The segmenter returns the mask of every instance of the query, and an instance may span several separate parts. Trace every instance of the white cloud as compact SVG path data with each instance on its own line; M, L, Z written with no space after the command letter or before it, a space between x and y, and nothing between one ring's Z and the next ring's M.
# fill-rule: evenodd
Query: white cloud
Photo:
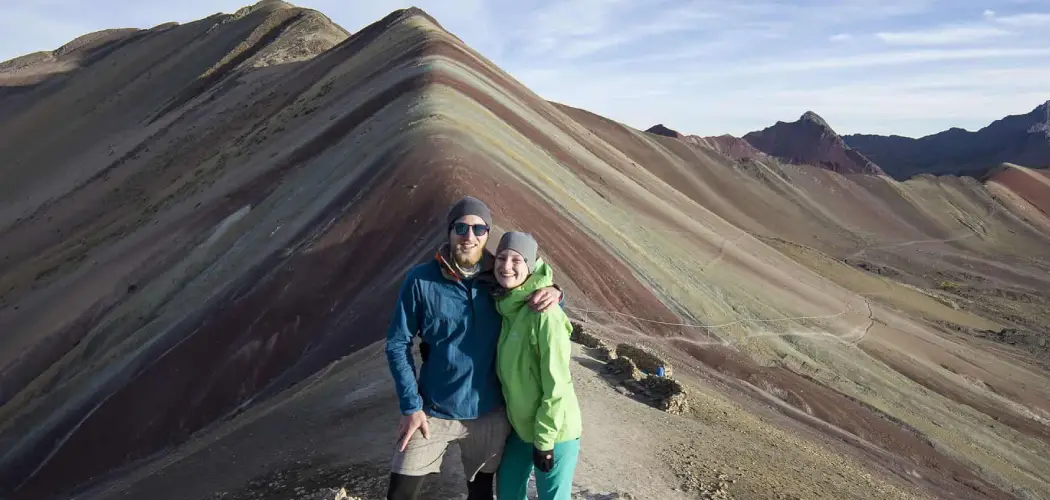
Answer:
M851 40L853 37L852 35L845 33L839 33L829 37L829 40L833 42L842 42Z
M1005 25L1015 27L1037 27L1050 25L1050 13L1026 13L1007 16L994 17L995 22Z
M990 9L987 9L983 11L983 17L990 19L995 17L996 16L996 12L995 11Z
M974 25L976 26L962 26L938 27L925 30L901 32L884 32L876 33L876 37L888 44L901 45L948 45L970 43L1010 35L1009 31L992 26Z

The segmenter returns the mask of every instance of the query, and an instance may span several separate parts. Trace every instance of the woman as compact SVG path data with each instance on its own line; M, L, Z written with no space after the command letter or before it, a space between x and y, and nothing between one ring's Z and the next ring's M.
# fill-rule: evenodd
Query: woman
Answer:
M532 291L553 285L552 270L537 256L538 244L530 234L519 232L510 232L503 235L498 246L494 274L501 288L496 297L496 306L503 319L497 354L497 369L506 402L508 417L513 429L505 448L498 474L498 499L503 500L524 500L529 478L535 466L539 500L570 499L573 476L579 452L582 427L579 407L570 376L571 324L561 307L552 307L541 313L534 312L526 304Z

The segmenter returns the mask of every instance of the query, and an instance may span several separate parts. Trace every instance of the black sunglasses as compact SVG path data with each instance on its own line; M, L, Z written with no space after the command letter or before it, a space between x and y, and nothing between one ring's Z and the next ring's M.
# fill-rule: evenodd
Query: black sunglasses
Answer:
M452 228L458 236L464 236L468 234L468 231L473 231L474 236L481 237L488 233L489 229L489 226L482 224L476 224L472 225L461 222L452 223Z

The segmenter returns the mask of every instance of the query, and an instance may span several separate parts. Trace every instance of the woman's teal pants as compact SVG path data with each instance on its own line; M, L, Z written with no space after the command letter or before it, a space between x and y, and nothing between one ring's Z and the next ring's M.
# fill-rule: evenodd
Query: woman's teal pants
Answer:
M512 431L505 447L497 478L498 500L525 500L528 482L534 469L533 460L533 444L524 442ZM552 470L547 473L536 470L536 481L539 500L569 500L571 496L572 483L580 448L580 439L576 439L569 441L556 443L554 447L554 465Z

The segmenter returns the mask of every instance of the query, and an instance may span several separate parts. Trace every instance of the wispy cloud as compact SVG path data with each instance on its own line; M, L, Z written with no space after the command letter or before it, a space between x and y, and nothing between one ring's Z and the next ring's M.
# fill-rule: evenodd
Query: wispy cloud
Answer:
M842 42L851 40L854 37L850 34L844 33L839 33L833 35L829 37L829 40L833 42Z
M962 26L938 27L925 30L898 32L881 32L876 34L877 38L887 43L897 45L951 45L980 42L987 39L1010 35L1012 33L1004 29L992 26Z
M991 17L996 22L1003 25L1015 27L1040 27L1050 25L1050 13L1025 13L999 17L993 11Z
M700 9L669 5L661 5L657 2L631 2L620 0L571 0L553 3L532 13L515 35L521 40L523 48L522 53L531 56L542 56L549 55L563 59L576 59L625 45L640 44L699 29L704 21L715 19L719 15Z
M835 72L841 70L871 70L887 67L903 68L920 64L986 60L997 61L1050 57L1050 47L1010 48L967 48L879 51L817 57L805 57L799 56L743 62L718 68L714 71L692 68L686 69L676 68L656 70L650 74L672 73L684 79L702 78L706 80L717 80L742 76L812 72ZM661 55L669 59L672 54Z
M827 24L846 24L855 25L859 19L869 23L924 14L934 7L935 0L854 0L846 2L823 0L808 2L777 2L769 0L768 4L775 5L770 12L773 16L786 16L785 20L812 21L805 24L812 28Z
M709 19L714 16L706 16L702 13L672 12L659 16L652 20L634 25L610 34L605 34L569 41L566 45L561 47L561 56L567 58L581 57L610 48L638 41L644 41L651 38L661 37L680 32L689 31L696 28L696 20Z

